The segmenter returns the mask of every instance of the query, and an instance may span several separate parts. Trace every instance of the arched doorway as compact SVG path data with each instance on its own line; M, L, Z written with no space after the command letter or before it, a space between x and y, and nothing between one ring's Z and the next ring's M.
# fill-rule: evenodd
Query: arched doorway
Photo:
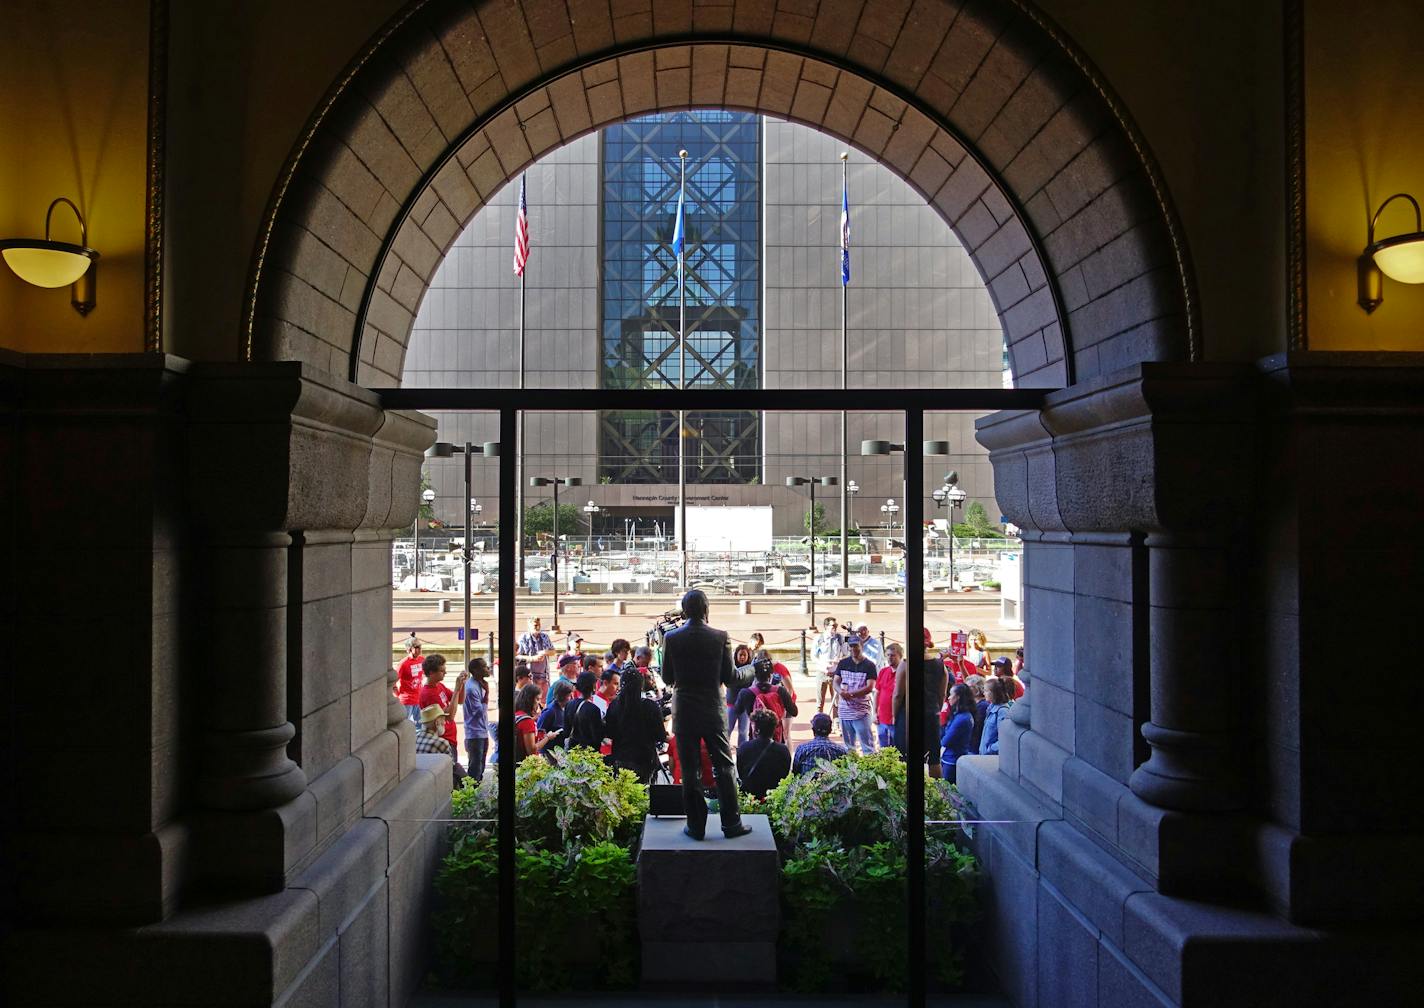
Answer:
M980 11L930 10L905 21L872 6L759 25L666 24L634 17L589 35L602 14L526 18L522 9L430 4L415 6L359 59L313 122L279 186L254 266L243 351L250 361L302 360L361 384L388 389L398 381L415 311L438 263L462 224L517 172L544 153L601 126L644 112L713 107L761 111L817 127L878 159L915 187L961 236L995 300L1020 393L1103 379L1142 362L1184 362L1198 357L1189 260L1149 156L1106 88L1042 18L1015 3ZM1116 801L1146 754L1137 733L1147 713L1145 614L1147 555L1140 529L1159 523L1150 508L1082 520L1058 500L1052 439L1122 419L1069 410L1083 427L997 429L990 435L1010 476L1006 512L1035 536L1070 545L1080 530L1128 556L1130 646L1113 659L1129 686L1104 735L1082 759ZM1064 776L1073 752L1073 691L1061 689L1046 712L1045 762L1011 770L1024 778ZM760 402L656 395L638 400L644 408L762 408ZM922 566L911 548L907 584L909 638L922 629ZM1104 494L1137 488L1134 466L1114 466L1112 445L1090 464L1106 471ZM1194 780L1195 765L1171 763L1186 734L1164 725L1165 781ZM455 394L426 400L392 389L386 406L471 408L475 400ZM495 395L480 404L500 410L500 442L515 442L516 397ZM909 414L966 404L923 388L906 402ZM1054 618L1050 651L1061 653L1064 612L1072 626L1077 602L1071 591ZM502 598L499 637L514 639L513 607ZM907 416L905 442L918 442L923 426ZM501 473L501 499L513 501L512 471ZM1042 393L995 404L1035 408ZM514 556L501 541L501 567L511 570ZM844 25L852 25L843 41L825 41ZM505 888L500 903L508 915L513 893ZM911 886L919 860L911 841Z
M634 14L615 22L597 4L538 14L496 3L475 7L435 0L410 8L359 57L313 120L279 184L254 262L242 354L250 360L300 359L369 386L395 385L416 307L436 265L464 222L521 167L580 134L639 112L704 106L761 111L814 126L877 158L916 187L962 237L996 299L1019 386L1057 387L1146 360L1188 360L1197 357L1190 264L1164 189L1128 118L1080 54L1038 13L1011 1L968 10L935 4L904 15L867 3L820 9L815 17L745 15L700 8L683 18Z

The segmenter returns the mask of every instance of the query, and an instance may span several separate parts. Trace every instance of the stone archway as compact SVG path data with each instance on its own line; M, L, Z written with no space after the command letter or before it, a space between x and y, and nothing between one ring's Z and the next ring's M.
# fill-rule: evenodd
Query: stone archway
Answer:
M427 0L387 27L333 89L288 163L255 256L243 350L247 360L303 360L367 386L397 385L410 328L431 274L466 221L512 176L547 151L601 126L640 113L700 106L745 109L793 119L842 138L888 166L923 194L959 234L992 293L1020 386L1063 386L1139 362L1191 360L1198 356L1189 259L1151 159L1122 110L1085 61L1037 11L1013 0L961 9L947 2L921 5L908 14L868 3L823 4L814 15L696 4L674 13L663 6L613 19L602 4L574 2L554 10L506 2L477 4Z

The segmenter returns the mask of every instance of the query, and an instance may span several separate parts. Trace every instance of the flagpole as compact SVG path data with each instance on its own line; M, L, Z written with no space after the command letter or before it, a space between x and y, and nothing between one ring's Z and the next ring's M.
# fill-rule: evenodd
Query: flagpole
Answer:
M842 409L840 419L840 523L841 587L849 589L850 585L848 540L849 508L848 473L848 428L847 411ZM841 324L841 382L843 393L848 391L848 340L847 329L848 307L848 277L846 273L848 250L848 197L847 172L848 152L842 152L840 156L843 172L842 271Z
M523 546L524 506L524 487L523 483L525 412L521 409L517 414L518 419L516 431L516 508L515 523L518 558L518 585L525 584L525 552ZM519 269L519 323L517 353L518 389L523 390L525 386L525 354L526 332L525 328L527 252L527 244L525 264ZM525 214L524 225L527 229L527 205L525 197L525 177L522 172L520 183L520 205L517 213ZM520 225L517 220L516 225L516 244Z
M675 227L677 242L679 290L679 390L686 390L685 265L685 246L686 242L684 216L686 149L680 149L678 153L680 161L680 174L678 215ZM678 468L679 545L681 556L681 588L685 591L688 586L687 513L685 455L685 412L680 409L677 414Z

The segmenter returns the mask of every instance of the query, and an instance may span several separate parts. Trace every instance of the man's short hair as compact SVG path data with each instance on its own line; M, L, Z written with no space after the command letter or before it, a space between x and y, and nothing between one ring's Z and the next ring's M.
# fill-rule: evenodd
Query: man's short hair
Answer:
M680 606L684 616L689 619L705 620L709 610L709 605L707 597L701 589L692 589L683 595Z
M523 678L528 678L532 676L532 672L528 663L521 661L517 661L515 667L515 676L516 680Z
M554 696L556 700L565 700L573 694L573 686L566 680L561 679L554 685Z
M591 670L603 661L602 657L598 655L591 654L582 656L582 667L586 670Z
M750 718L750 722L756 737L769 739L774 737L780 721L772 710L763 707L753 711Z
M823 712L819 712L811 718L810 726L814 736L823 738L829 737L833 724L831 717Z
M651 647L645 645L641 645L634 649L633 656L635 661L646 657L650 662L653 654Z
M620 670L614 666L610 666L603 670L599 676L600 681L606 683L611 682L614 676L620 675Z
M591 671L586 670L579 673L576 682L576 687L578 692L585 697L591 696L597 687L598 679L597 674Z
M613 640L610 646L610 653L616 656L631 649L630 642L625 639L619 638Z
M426 676L442 673L446 662L445 656L436 653L426 657L423 666L423 671Z

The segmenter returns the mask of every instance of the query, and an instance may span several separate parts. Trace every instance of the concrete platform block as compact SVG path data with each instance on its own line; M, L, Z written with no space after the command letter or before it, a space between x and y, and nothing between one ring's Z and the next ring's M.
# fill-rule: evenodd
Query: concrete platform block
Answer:
M611 602L611 615L618 616L626 615L626 602L622 599Z
M776 900L766 901L766 893L776 893L781 865L768 818L750 814L743 819L753 832L731 841L721 837L715 815L709 820L707 838L699 843L683 835L684 818L647 818L638 863L639 927L643 943L642 965L644 982L675 983L768 984L775 983L776 943L780 923ZM749 905L765 906L766 912L747 915ZM672 937L697 939L670 942Z
M751 602L745 598L738 601L738 612L742 615L749 615L751 612Z

